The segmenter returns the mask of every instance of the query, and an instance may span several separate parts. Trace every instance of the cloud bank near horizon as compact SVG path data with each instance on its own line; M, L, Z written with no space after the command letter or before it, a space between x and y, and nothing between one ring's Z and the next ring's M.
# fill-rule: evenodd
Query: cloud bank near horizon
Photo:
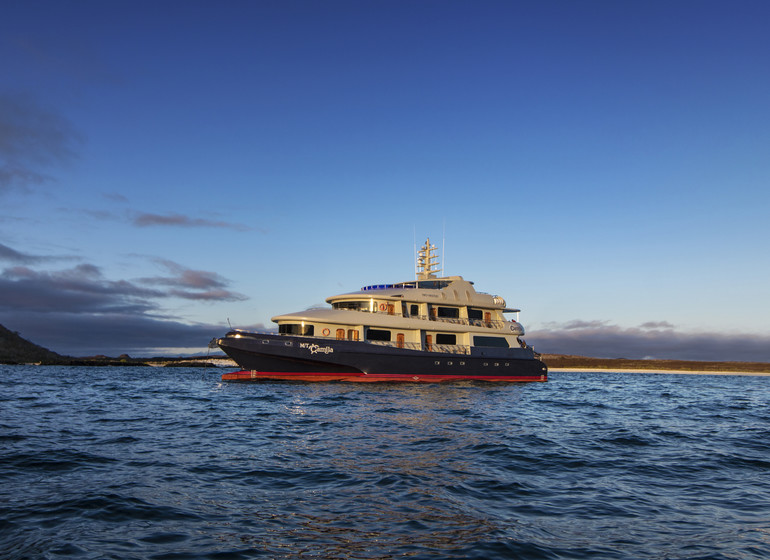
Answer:
M0 272L0 324L34 342L62 354L81 356L98 354L115 355L126 353L139 356L156 355L160 352L186 354L193 348L204 348L212 338L222 335L226 328L224 324L189 323L169 314L163 307L163 302L174 299L212 303L242 301L249 298L229 289L229 281L215 272L187 268L169 259L151 258L161 272L156 276L115 280L107 278L99 267L87 262L56 270L37 269L69 257L27 254L0 243L0 261L10 265ZM757 334L693 333L679 331L667 321L649 322L630 328L621 327L606 321L595 320L545 324L539 328L529 330L526 338L540 353L581 355L596 357L640 359L646 358L715 361L755 361L770 362L770 336ZM265 330L264 324L245 328Z
M705 361L733 361L770 362L770 335L705 332L685 332L676 330L675 326L667 322L649 322L636 327L626 328L615 325L607 321L573 321L565 324L548 324L538 329L530 329L525 339L541 353L577 355L605 358L650 359L671 359Z
M80 356L97 354L118 355L124 353L155 356L156 349L177 349L188 353L190 348L204 348L210 339L223 333L224 325L189 323L171 315L163 308L163 301L175 298L207 302L243 301L248 297L228 289L229 281L215 272L190 269L167 259L154 259L164 273L153 277L114 280L107 278L99 267L86 263L58 270L37 270L34 265L47 262L53 258L25 254L5 245L0 245L0 260L12 264L0 272L0 323L35 343L62 354Z

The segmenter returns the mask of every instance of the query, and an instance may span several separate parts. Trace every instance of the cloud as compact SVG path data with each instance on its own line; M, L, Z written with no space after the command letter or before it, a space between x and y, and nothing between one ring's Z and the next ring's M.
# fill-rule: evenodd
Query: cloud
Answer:
M125 196L119 193L103 193L102 197L113 202L124 204L129 202L129 199Z
M76 355L138 353L142 355L154 355L159 348L167 349L179 348L183 354L190 348L205 347L213 336L224 334L224 325L189 324L163 310L162 304L166 299L177 298L209 302L244 300L246 296L228 290L229 281L215 272L189 269L172 261L161 259L154 260L168 273L151 278L113 280L105 277L102 269L92 264L84 263L66 269L41 271L31 267L47 258L27 255L0 244L0 256L17 264L0 271L0 324L17 331L23 331L28 339L63 354Z
M135 226L142 227L162 226L181 227L191 228L192 227L203 227L233 229L239 231L246 231L252 228L240 224L236 224L222 221L217 221L199 218L193 218L180 214L173 213L167 214L141 213L134 216L132 221Z
M26 191L33 185L43 184L51 179L42 170L48 167L65 164L74 158L82 142L82 137L68 120L59 115L39 106L28 96L4 93L0 93L0 194L16 187Z
M76 260L78 257L64 256L51 256L33 255L22 253L10 247L0 243L0 260L22 265L28 265L54 261L71 260Z
M31 264L42 261L44 257L40 257L21 253L1 243L0 244L0 260L3 260L21 264Z
M193 300L216 301L240 301L248 298L244 295L225 289L230 282L214 272L189 269L167 259L156 259L157 263L169 271L173 275L138 279L138 281L146 285L163 286L169 286L173 288L167 294L176 297Z
M165 296L162 291L143 288L124 280L112 281L104 279L98 267L88 264L82 264L70 269L50 272L41 272L22 266L9 268L0 273L0 311L23 310L44 313L58 312L79 313L145 313L157 309L157 305L151 300Z
M591 356L595 357L641 359L647 358L716 361L770 361L770 335L752 334L731 334L708 332L685 332L676 330L674 325L665 321L644 323L638 327L625 328L602 321L575 322L561 324L549 324L540 329L529 330L526 338L539 352L546 353Z

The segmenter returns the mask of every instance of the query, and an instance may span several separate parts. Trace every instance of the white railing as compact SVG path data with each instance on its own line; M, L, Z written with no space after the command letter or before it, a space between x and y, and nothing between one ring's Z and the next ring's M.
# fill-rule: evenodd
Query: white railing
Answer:
M433 352L460 354L470 354L470 347L462 345L430 344L426 344L407 342L381 341L365 340L366 343L382 346L415 350L421 350Z
M414 315L406 314L401 317L408 319L414 319L430 321L443 322L461 325L483 327L493 329L504 329L507 323L503 321L492 320L488 321L480 319L460 318L423 315ZM395 313L391 313L377 310L373 313L395 316L400 316ZM343 309L337 308L340 310L358 312L370 312L367 310Z

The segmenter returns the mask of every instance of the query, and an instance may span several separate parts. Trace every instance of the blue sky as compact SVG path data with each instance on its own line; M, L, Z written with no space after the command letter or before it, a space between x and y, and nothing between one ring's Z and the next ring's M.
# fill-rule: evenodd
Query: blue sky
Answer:
M263 328L273 315L321 304L327 296L371 284L413 278L414 241L446 239L446 273L461 275L521 308L528 341L540 351L601 356L770 361L769 219L770 199L770 3L757 1L527 2L388 1L312 2L40 2L5 1L0 30L0 323L38 343L66 354L147 355L203 351L210 338L233 326Z

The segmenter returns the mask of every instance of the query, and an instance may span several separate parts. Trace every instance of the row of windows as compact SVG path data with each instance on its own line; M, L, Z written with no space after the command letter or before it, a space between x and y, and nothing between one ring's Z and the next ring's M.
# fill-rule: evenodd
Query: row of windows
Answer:
M444 280L430 280L426 281L421 281L409 282L394 284L383 284L366 286L360 289L366 291L386 289L406 289L410 288L431 289L442 289L450 285L452 281Z
M332 303L332 309L337 309L361 311L369 312L378 309L376 304L371 301L342 301ZM431 306L431 316L443 318L460 318L460 307L435 306ZM481 309L468 307L467 310L467 315L469 319L484 320L484 311ZM411 303L413 304L408 304L408 312L410 316L419 316L420 305ZM381 304L380 309L392 314L395 309L392 303L388 304ZM405 307L404 314L407 313Z
M473 336L473 345L479 347L492 347L509 348L509 343L504 337L486 336ZM392 338L392 334L390 330L372 329L367 329L366 334L366 340L391 342ZM457 345L457 338L455 334L441 333L436 333L435 338L436 345Z
M279 333L283 334L301 336L314 336L314 325L288 324L279 324ZM473 335L473 345L479 347L492 347L509 348L508 342L505 337ZM390 330L378 329L366 329L366 340L390 342L392 339L392 333ZM436 333L435 338L435 343L439 345L457 345L457 337L455 334L443 333ZM358 331L349 331L348 338L352 340L358 340ZM337 334L337 338L344 338L346 332L342 329L338 329Z

